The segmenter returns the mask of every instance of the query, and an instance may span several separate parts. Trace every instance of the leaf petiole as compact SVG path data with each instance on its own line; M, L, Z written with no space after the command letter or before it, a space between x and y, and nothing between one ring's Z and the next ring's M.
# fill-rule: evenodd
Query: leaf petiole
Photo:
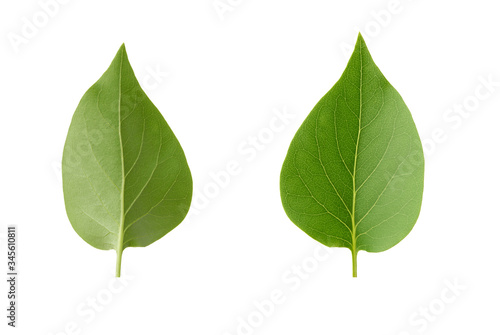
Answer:
M353 272L353 277L357 277L357 250L353 250L352 252L352 256Z
M118 249L120 250L117 250L116 270L116 277L120 277L121 275L121 265L123 249Z

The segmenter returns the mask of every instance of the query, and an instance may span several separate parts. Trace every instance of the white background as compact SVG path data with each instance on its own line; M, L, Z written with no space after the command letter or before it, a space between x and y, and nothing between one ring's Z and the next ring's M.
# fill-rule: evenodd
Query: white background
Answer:
M498 334L500 283L498 236L500 230L498 215L499 199L500 85L488 91L480 80L500 81L499 6L492 0L461 1L401 0L351 1L221 0L232 9L220 16L211 0L181 1L63 1L45 23L41 0L1 2L0 105L1 264L6 264L5 232L7 224L19 224L19 328L11 333L28 334L274 334L412 335L417 334ZM351 257L348 249L333 249L328 259L312 260L319 245L289 221L282 208L279 193L279 173L291 138L314 105L336 83L348 60L342 48L353 44L360 29L375 61L409 106L426 148L426 185L421 215L411 234L394 248L380 254L359 253L358 279L351 278ZM122 271L128 285L114 281L115 253L97 250L86 244L73 230L65 214L59 166L70 119L81 97L107 68L122 42L126 43L129 59L146 91L167 120L184 148L193 176L196 191L207 199L196 198L187 220L168 235L146 248L133 248L125 250ZM277 110L295 115L266 142L254 156L241 151L250 148L249 137L266 134ZM223 172L230 161L238 161L240 168L228 183L214 188L210 174ZM283 299L264 317L253 303L269 299L275 290L282 291ZM0 284L2 335L5 331L6 282ZM26 20L40 26L32 36L22 36ZM305 267L303 279L289 272L294 265ZM97 299L98 309L91 319L90 300ZM26 39L16 47L9 41L13 36ZM460 286L455 293L447 288L454 281ZM459 107L469 114L460 116Z

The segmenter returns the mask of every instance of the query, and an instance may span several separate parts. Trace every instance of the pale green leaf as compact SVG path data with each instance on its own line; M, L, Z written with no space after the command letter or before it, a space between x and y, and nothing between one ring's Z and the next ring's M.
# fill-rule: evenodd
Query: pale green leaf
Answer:
M177 226L187 214L192 196L192 179L183 150L166 121L141 88L130 65L124 45L122 45L107 71L83 96L73 116L64 148L62 173L65 204L68 217L75 231L88 243L98 249L115 249L117 253L117 277L120 273L122 252L126 247L144 247L158 240Z

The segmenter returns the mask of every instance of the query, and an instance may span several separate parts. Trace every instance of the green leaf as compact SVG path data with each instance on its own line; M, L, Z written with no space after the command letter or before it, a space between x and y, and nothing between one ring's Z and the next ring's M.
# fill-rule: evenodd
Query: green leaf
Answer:
M68 217L73 227L80 237L95 248L106 250L113 249L117 251L116 275L120 277L122 252L126 247L145 247L159 239L176 227L186 217L192 199L192 178L184 153L177 139L161 114L142 90L129 63L124 44L122 45L108 69L102 76L83 96L73 116L64 148L62 173L65 204Z
M288 217L301 229L314 239L330 247L346 247L352 251L353 277L357 276L357 251L379 252L389 249L401 241L412 229L419 215L422 200L424 177L424 160L421 142L410 112L399 94L386 79L374 62L361 35L359 35L354 51L341 78L313 109L294 136L283 165L280 180L281 199Z

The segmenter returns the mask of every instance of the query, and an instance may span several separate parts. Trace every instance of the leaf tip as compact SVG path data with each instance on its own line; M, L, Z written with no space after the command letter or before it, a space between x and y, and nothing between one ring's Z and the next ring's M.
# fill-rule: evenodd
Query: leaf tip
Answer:
M122 43L120 47L118 52L120 53L124 52L122 53L126 53L125 43Z
M360 31L358 34L356 45L366 45L365 41Z

